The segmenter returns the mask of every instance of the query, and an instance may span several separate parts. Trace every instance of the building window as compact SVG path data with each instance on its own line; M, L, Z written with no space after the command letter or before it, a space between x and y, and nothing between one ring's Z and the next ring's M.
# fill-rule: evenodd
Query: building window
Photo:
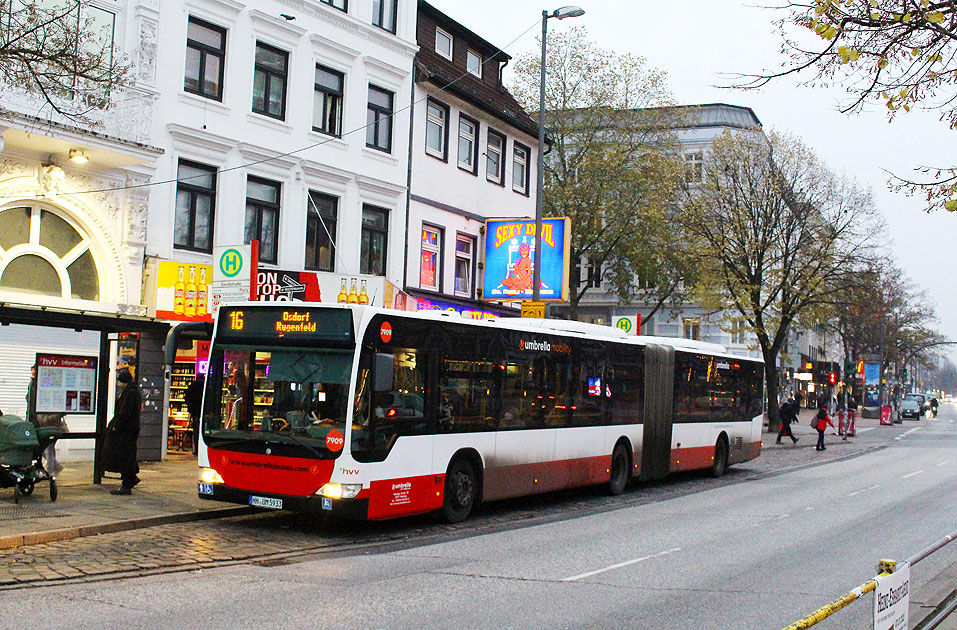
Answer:
M321 3L326 4L347 13L348 7L348 0L320 0Z
M515 141L513 148L513 160L512 183L513 190L525 195L529 195L529 173L528 164L530 152L529 148Z
M746 323L742 320L739 320L732 322L731 331L731 344L745 344L747 341L747 332ZM785 346L786 348L786 341Z
M488 180L499 184L504 185L504 162L503 157L506 140L503 135L489 129L488 134L486 157L487 159L486 167L487 171L486 176Z
M368 93L367 125L366 130L366 146L372 148L386 152L391 152L393 103L394 97L392 92L370 85Z
M467 71L478 78L482 78L482 59L481 54L473 50L469 49L467 53Z
M602 276L602 269L600 263L593 263L589 261L587 269L587 273L586 286L589 288L601 288Z
M258 41L256 45L252 111L257 113L283 120L285 113L285 103L288 57L288 53Z
M385 276L386 264L386 246L388 235L388 210L369 205L363 205L360 251L360 274Z
M225 46L226 40L226 30L222 28L190 16L188 20L185 79L184 87L185 91L222 102L223 90Z
M443 104L430 98L427 104L426 139L426 152L431 155L445 161L447 153L448 128L449 108Z
M438 228L423 224L421 242L420 269L420 288L440 290L441 264L442 240L442 231Z
M246 209L244 231L244 243L248 243L254 240L259 240L259 261L273 264L277 263L280 199L281 183L249 176L247 180Z
M473 298L473 259L475 248L475 239L465 235L458 235L456 239L455 270L455 284L454 291L456 295Z
M181 160L178 164L175 214L174 219L174 248L212 253L217 168Z
M703 156L702 151L689 152L684 154L685 164L685 177L687 183L701 183L703 176L703 169L702 164Z
M373 25L381 28L395 34L396 22L397 0L373 0Z
M317 64L315 71L313 120L312 125L313 130L337 137L341 137L341 123L343 103L343 94L344 74Z
M463 169L475 174L477 173L478 151L478 145L477 141L479 128L477 122L460 114L459 121L458 144L458 166Z
M335 257L338 198L310 190L307 202L307 225L305 261L305 269L332 272L335 266Z
M435 51L442 56L451 61L453 57L453 38L447 33L438 27L436 28L435 43Z
M0 211L0 290L19 292L32 295L46 295L66 299L101 300L99 266L94 257L94 240L87 235L72 220L37 205L26 207L7 207Z
M687 339L696 340L700 340L700 322L699 318L683 318L683 337Z

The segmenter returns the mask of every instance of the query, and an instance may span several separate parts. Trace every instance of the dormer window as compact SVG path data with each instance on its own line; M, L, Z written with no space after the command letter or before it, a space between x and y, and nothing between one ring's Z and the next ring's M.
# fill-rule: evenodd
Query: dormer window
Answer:
M438 27L436 28L435 45L435 52L451 61L453 57L453 41L451 35L450 35Z
M482 78L482 59L481 54L473 50L469 49L467 55L467 71L478 78Z

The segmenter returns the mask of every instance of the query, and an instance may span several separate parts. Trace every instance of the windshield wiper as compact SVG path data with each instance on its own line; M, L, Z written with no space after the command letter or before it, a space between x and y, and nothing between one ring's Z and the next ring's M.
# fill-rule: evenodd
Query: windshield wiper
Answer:
M287 438L294 443L305 448L315 455L318 459L325 459L326 457L312 446L291 433L270 433L270 435L275 435L283 438ZM266 442L269 442L267 438Z

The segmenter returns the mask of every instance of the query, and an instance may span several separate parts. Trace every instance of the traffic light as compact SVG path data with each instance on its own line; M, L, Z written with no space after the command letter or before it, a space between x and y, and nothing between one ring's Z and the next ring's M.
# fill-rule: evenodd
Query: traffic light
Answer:
M904 367L902 371L902 379L904 382L908 382L909 378L908 377L908 371L906 367Z
M832 371L829 375L829 383L833 385L837 383L837 377L836 373Z

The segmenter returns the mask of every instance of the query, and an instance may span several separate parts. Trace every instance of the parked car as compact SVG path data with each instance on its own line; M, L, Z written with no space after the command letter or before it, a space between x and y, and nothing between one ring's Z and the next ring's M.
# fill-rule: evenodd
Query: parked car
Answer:
M919 401L917 397L908 396L901 401L898 412L901 418L905 418L910 417L914 419L920 419L923 414L923 410L922 401Z

